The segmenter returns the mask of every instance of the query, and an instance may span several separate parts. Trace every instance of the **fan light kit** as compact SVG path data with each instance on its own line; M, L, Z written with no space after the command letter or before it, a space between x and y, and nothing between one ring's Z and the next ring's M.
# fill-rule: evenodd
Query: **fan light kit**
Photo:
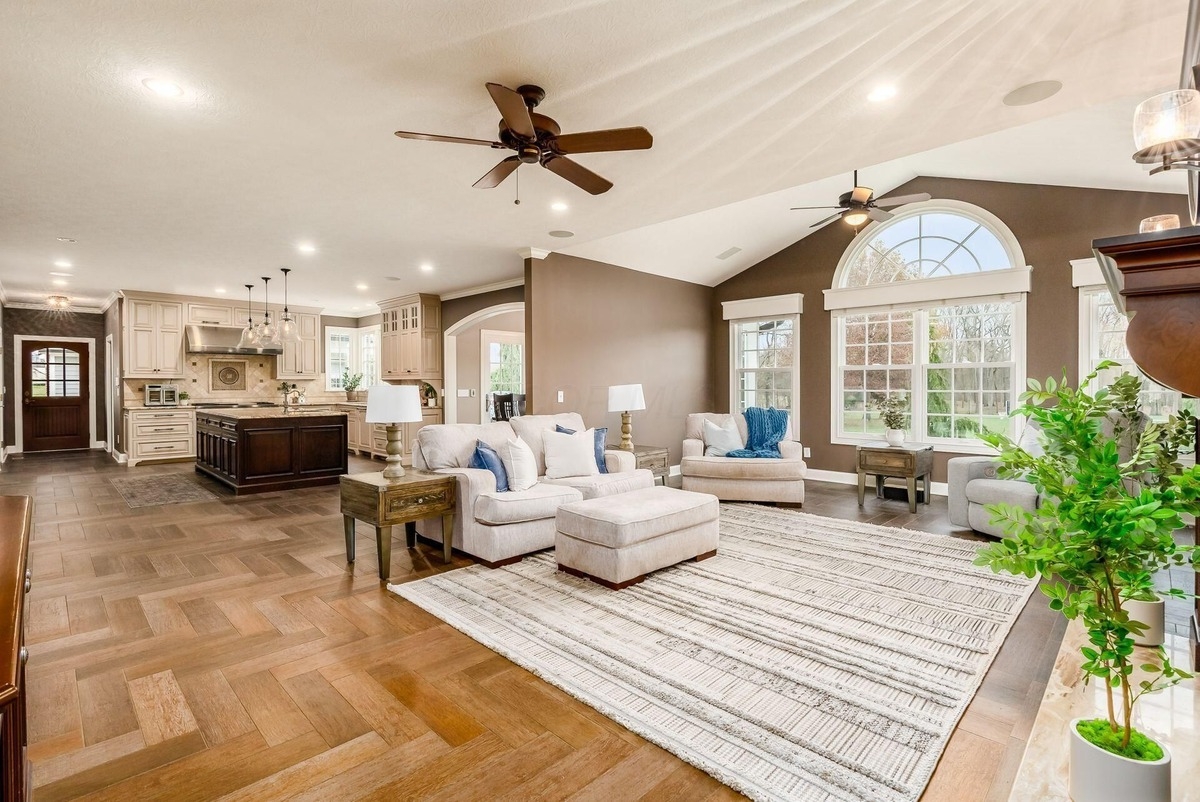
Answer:
M811 228L818 228L840 217L847 224L856 228L866 223L868 219L881 222L891 219L894 215L884 209L912 203L930 200L932 195L925 193L917 193L875 201L873 189L858 185L856 169L852 175L855 185L852 191L840 195L837 206L792 207L792 210L838 209L839 211L812 225Z
M1200 170L1200 93L1194 89L1182 89L1159 94L1140 103L1135 110L1133 128L1135 145L1138 149L1132 157L1138 164L1156 164L1149 174L1175 169Z
M486 140L402 131L396 131L395 135L402 138L483 146L514 151L516 155L504 159L474 184L476 188L494 188L515 172L521 164L538 164L595 196L612 188L611 182L565 156L573 154L648 149L653 145L652 135L643 127L633 127L562 135L557 121L533 111L545 97L545 90L535 85L523 85L514 90L496 83L487 83L486 88L502 117L497 140Z

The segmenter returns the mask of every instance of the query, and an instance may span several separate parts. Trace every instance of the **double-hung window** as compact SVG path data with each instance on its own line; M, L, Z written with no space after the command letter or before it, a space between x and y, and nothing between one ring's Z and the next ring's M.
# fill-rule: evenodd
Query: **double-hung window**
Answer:
M877 405L888 396L902 397L908 410L908 439L931 443L949 450L974 450L982 445L976 436L985 431L1013 432L1011 413L1024 381L1024 341L1025 297L1029 287L1029 269L1022 265L1019 247L1001 222L981 209L952 201L911 204L888 222L867 227L850 246L837 270L834 289L826 292L826 307L833 315L832 440L847 443L878 439L884 432Z
M361 389L366 389L380 381L380 327L349 328L329 326L325 328L325 360L326 390L343 390L343 375L347 370L351 374L362 373Z
M786 410L793 416L797 380L795 359L797 318L793 316L786 317L736 321L732 324L734 345L734 365L735 411L741 412L750 407L773 407Z

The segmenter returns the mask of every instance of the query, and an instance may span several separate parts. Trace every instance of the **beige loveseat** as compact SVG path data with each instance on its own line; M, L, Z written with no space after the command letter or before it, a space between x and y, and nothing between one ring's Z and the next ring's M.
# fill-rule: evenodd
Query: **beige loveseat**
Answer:
M457 496L452 545L490 567L516 562L523 555L552 547L555 541L555 514L562 504L650 487L655 483L651 471L637 468L632 453L613 450L605 451L606 474L546 480L543 434L559 425L579 432L587 428L578 413L562 413L554 415L527 415L488 424L445 424L424 426L418 433L412 460L414 469L453 474L457 477ZM495 476L488 470L469 468L478 440L498 449L519 435L532 449L538 468L539 482L525 491L496 492ZM441 543L441 526L438 520L419 521L417 531L423 536Z
M704 421L708 420L717 426L722 426L732 417L735 421L744 443L747 437L747 425L743 414L694 413L687 416L681 463L682 486L684 490L712 494L724 501L772 502L801 505L804 500L804 479L807 470L801 443L790 438L790 432L779 444L781 458L731 458L720 456L705 456Z

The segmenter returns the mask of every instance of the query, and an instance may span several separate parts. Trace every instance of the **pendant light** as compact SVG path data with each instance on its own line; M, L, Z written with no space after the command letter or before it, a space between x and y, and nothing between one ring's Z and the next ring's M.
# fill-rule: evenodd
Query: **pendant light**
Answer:
M278 333L270 318L269 301L269 285L270 277L262 277L264 284L264 318L257 330L260 345L279 345Z
M252 309L252 297L253 284L243 285L248 289L247 321L247 325L243 328L239 342L238 348L250 348L258 346L258 336L253 322Z
M297 343L300 339L299 326L289 310L288 305L288 275L292 269L284 267L280 269L284 276L285 298L283 310L278 327L278 337L281 342L292 343Z

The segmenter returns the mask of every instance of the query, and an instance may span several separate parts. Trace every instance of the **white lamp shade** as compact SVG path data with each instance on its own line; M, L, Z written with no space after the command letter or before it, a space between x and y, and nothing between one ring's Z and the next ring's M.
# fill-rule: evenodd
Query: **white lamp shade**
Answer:
M369 389L365 422L374 423L392 423L421 421L422 417L422 410L419 389L416 385L402 385L376 384Z
M1135 146L1138 150L1178 140L1196 138L1200 132L1200 92L1190 89L1170 91L1150 98L1139 104L1135 112L1133 123Z
M642 410L646 408L642 387L639 383L624 385L610 386L608 390L608 412L620 412Z

